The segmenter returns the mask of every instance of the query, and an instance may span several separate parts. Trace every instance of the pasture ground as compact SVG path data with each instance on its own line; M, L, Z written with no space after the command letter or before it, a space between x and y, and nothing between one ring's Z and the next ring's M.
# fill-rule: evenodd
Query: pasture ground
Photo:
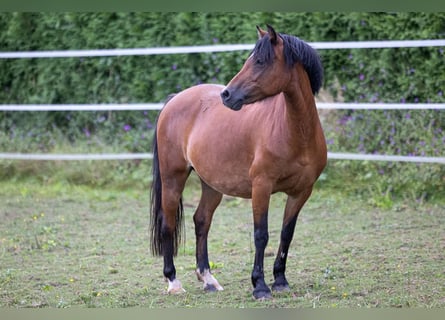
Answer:
M182 295L165 295L166 284L162 276L162 257L152 257L149 251L148 227L149 217L149 190L103 190L60 184L42 185L32 182L0 183L0 307L49 307L53 308L84 307L110 308L131 306L156 308L179 307L215 308L224 307L301 307L305 308L378 307L445 307L445 206L441 204L397 203L390 209L375 208L364 201L332 190L316 189L301 213L288 259L287 276L291 286L291 292L274 295L270 301L253 301L250 274L254 255L250 201L227 197L216 211L209 239L209 253L214 275L226 290L216 293L204 293L194 273L194 231L191 217L199 198L199 191L192 180L184 195L186 210L186 240L176 260L177 273L187 292ZM285 197L278 194L272 198L269 219L270 238L265 257L266 281L272 282L272 266L278 244Z

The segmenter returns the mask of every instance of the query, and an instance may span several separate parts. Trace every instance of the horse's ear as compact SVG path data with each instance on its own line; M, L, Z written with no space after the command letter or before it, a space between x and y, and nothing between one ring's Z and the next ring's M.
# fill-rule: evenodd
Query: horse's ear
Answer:
M273 28L273 27L268 24L267 25L267 32L268 32L271 43L274 45L277 43L277 34Z
M262 29L257 25L256 28L257 28L258 38L260 39L264 37L267 33L268 32Z

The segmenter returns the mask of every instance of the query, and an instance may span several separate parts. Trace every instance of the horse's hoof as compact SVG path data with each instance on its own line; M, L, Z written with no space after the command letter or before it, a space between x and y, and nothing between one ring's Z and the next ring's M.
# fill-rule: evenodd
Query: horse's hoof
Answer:
M207 292L214 292L219 291L216 287L215 285L211 284L207 284L206 286L205 284L204 291Z
M201 274L198 268L196 271L197 278L204 283L203 287L206 292L224 291L223 290L223 288L213 276L208 269L205 269L203 273Z
M270 290L261 289L259 290L254 290L253 295L253 296L256 300L260 300L260 301L264 300L268 300L272 298L272 295Z
M168 290L168 294L181 294L186 292L185 289L181 288L176 288Z
M179 280L175 279L172 281L168 280L168 286L167 293L170 294L180 294L186 292L183 288L181 283Z
M272 286L272 290L275 292L289 292L290 290L290 288L288 284L273 284Z

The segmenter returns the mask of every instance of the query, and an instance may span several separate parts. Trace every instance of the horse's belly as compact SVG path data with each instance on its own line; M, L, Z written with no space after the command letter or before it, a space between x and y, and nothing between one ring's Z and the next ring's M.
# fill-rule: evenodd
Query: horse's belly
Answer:
M229 162L215 162L210 159L202 159L194 161L191 158L191 164L195 171L202 180L211 187L221 193L232 196L247 198L251 198L252 190L252 184L248 174L248 168L244 169Z
M224 194L236 197L251 198L252 194L251 182L246 180L240 181L242 180L234 179L236 180L226 181L222 180L212 181L212 183L207 183L214 189Z

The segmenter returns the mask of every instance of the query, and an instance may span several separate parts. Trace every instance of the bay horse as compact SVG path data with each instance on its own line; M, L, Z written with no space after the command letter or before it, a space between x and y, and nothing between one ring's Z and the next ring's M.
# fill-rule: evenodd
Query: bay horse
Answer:
M214 212L221 201L223 194L252 199L255 256L251 277L254 299L267 299L272 297L271 288L265 283L263 270L265 249L268 242L268 211L270 196L276 192L284 192L287 196L278 251L273 267L274 280L272 291L286 291L290 289L285 274L288 252L300 210L310 196L314 184L327 163L327 152L325 139L316 108L314 97L322 85L323 69L318 53L305 42L296 37L277 33L269 24L266 31L257 27L259 39L250 55L239 72L226 86L203 84L191 87L171 97L165 104L158 117L153 148L153 175L151 197L151 247L153 255L163 255L163 274L168 282L168 293L184 292L181 282L177 278L173 259L180 244L183 214L182 193L189 175L193 169L201 179L202 191L201 199L193 217L196 237L196 274L206 291L224 290L211 273L208 256L207 239Z

